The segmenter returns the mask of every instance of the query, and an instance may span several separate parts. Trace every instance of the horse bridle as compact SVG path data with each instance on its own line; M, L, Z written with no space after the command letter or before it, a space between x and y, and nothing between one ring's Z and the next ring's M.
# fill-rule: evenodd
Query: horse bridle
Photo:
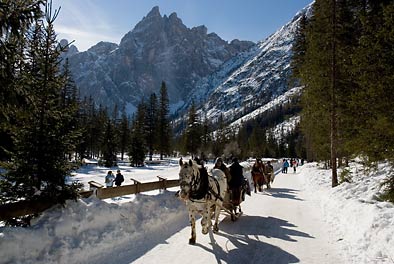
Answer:
M184 181L184 176L181 180L180 183L180 187L183 191L188 185L190 187L188 193L187 193L190 197L190 194L194 188L195 189L198 186L197 177L198 179L197 175L194 174L195 170L193 168L193 172L191 177L191 181L189 182L188 183L185 179Z

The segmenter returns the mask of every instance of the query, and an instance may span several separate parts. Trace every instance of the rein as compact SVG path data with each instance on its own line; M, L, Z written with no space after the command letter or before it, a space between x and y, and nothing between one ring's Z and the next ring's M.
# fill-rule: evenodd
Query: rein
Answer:
M220 199L219 200L223 201L223 198L219 195L220 191L220 186L218 180L211 176L210 176L214 181L216 185L218 191L217 193L215 192L214 191L211 186L210 188L209 186L209 193L213 195L216 199L216 200Z

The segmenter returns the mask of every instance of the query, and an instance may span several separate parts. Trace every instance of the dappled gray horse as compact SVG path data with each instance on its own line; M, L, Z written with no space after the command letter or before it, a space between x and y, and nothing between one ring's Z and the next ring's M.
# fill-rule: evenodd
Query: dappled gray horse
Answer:
M189 240L189 244L195 244L196 239L195 222L197 213L202 214L201 226L202 224L202 233L207 234L212 224L211 221L212 214L214 213L215 222L213 228L213 232L218 232L218 220L227 188L227 180L225 175L220 169L212 169L212 175L208 175L207 170L190 159L189 162L183 162L182 159L179 161L180 169L179 175L180 179L180 188L179 197L185 202L188 209L190 223L191 225L191 237Z

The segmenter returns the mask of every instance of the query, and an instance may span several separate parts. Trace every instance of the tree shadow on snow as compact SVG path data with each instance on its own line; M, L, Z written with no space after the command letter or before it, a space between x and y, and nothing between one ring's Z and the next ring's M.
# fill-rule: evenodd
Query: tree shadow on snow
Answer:
M298 263L300 260L295 256L289 253L277 246L261 241L259 237L263 236L269 238L275 238L293 242L298 241L293 237L301 237L314 238L308 234L300 231L289 229L296 226L282 219L271 217L249 216L243 215L239 221L235 222L231 222L227 218L222 221L220 225L220 231L215 235L224 237L228 239L224 248L217 244L213 234L210 235L212 248L197 243L196 245L210 252L216 256L217 263L222 263L222 261L228 263L276 263L280 264L291 263Z

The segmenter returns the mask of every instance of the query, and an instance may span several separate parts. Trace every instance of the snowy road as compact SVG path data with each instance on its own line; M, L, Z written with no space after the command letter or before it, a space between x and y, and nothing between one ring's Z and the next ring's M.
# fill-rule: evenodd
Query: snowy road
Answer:
M160 238L160 242L154 245L154 238L151 242L151 248L147 248L138 256L130 256L125 248L122 253L116 257L116 263L245 263L343 263L335 245L336 239L327 232L326 224L321 217L319 209L315 203L309 199L308 191L303 189L304 176L301 166L297 173L278 174L271 190L247 196L242 208L244 213L235 223L224 213L221 215L220 230L218 234L201 235L201 224L197 224L197 243L193 246L188 244L190 229L186 220L178 224L180 231L175 227L163 228L163 234Z

